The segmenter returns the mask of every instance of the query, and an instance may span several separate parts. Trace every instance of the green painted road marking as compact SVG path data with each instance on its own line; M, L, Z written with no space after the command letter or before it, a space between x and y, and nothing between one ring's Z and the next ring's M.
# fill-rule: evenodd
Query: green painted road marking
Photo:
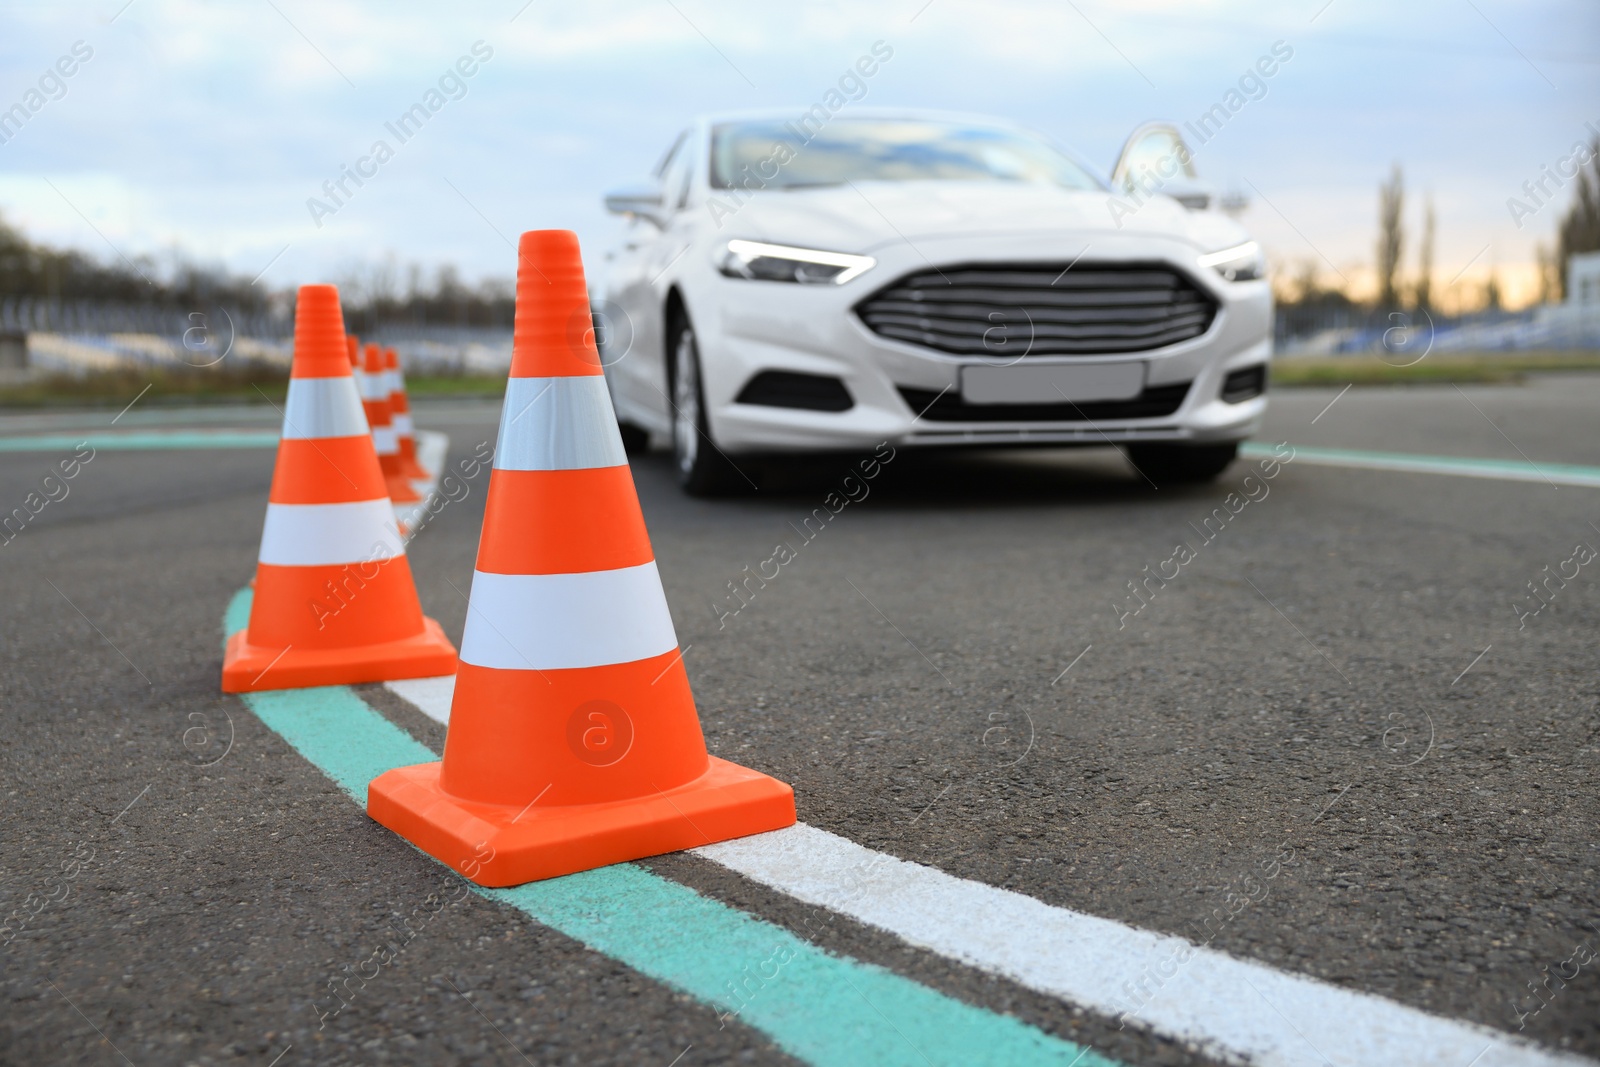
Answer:
M71 436L63 435L0 437L0 452L71 451L86 442L97 451L194 450L213 449L248 449L276 447L280 435L275 431L185 431L167 433L155 432L104 433L97 432Z
M1600 488L1600 467L1547 463L1293 446L1296 459L1309 464L1415 473L1438 474ZM77 436L59 435L0 437L0 453L72 451L86 441L95 451L132 451L272 448L280 440L276 431L179 431L165 432L89 433ZM1249 442L1241 447L1241 454L1255 459L1275 455L1272 446Z
M631 863L507 889L474 889L484 897L516 907L542 923L661 982L681 990L720 1011L739 1011L738 1018L799 1059L829 1067L888 1065L1055 1064L1064 1067L1117 1067L1116 1062L1008 1017L966 1004L877 966L827 953L779 926L737 910ZM364 807L368 781L390 768L438 758L371 707L346 686L244 694L242 699L260 719ZM247 623L252 593L247 587L235 595L225 613L224 629L229 635Z
M1600 488L1600 468L1580 465L1382 452L1291 446L1294 451L1294 461L1310 464L1403 472L1437 474ZM1241 454L1252 458L1278 456L1274 446L1256 443L1242 445Z

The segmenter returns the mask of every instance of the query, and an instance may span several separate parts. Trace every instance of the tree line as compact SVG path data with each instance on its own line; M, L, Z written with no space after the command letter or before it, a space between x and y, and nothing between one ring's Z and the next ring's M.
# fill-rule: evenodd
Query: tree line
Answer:
M0 298L33 298L39 300L131 305L181 313L221 306L249 314L277 317L285 334L292 329L294 292L278 291L217 266L204 265L177 258L164 269L150 256L100 262L78 250L61 250L31 241L0 217ZM347 328L358 334L375 333L384 326L511 328L514 308L514 286L507 280L489 278L472 285L463 282L456 268L447 264L430 273L415 263L400 267L393 258L348 268L335 281L340 287Z
M1402 168L1397 162L1378 189L1378 236L1375 249L1376 290L1373 302L1365 304L1352 298L1342 286L1324 286L1315 259L1300 260L1280 281L1278 299L1280 306L1313 315L1339 310L1382 314L1398 310L1434 310L1437 296L1433 289L1436 218L1431 195L1424 198L1420 238L1417 242L1415 270L1406 282L1405 255L1410 241L1404 221L1406 193ZM1591 143L1588 159L1574 177L1570 203L1558 222L1553 247L1543 241L1536 244L1535 253L1539 276L1539 302L1546 303L1564 300L1566 285L1565 265L1572 255L1600 250L1600 136ZM1498 309L1503 303L1499 280L1493 266L1484 285L1483 304L1488 309Z

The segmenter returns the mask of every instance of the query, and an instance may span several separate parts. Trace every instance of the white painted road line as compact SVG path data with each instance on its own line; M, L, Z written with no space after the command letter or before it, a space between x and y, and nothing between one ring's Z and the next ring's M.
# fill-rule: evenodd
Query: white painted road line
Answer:
M437 482L444 474L444 466L447 455L449 439L447 435L436 431L417 430L415 436L418 463L430 473L432 481Z
M456 678L454 675L384 682L385 688L416 706L423 714L441 723L448 724Z
M1600 489L1600 468L1566 464L1452 457L1322 448L1294 445L1294 463L1413 473L1420 473L1542 483L1554 486L1566 485ZM1245 444L1240 454L1247 457L1263 457L1276 455L1272 447L1256 444Z
M385 683L386 688L418 708L422 713L440 723L448 723L455 684L455 675L399 680Z
M1445 1020L1372 995L1357 993L1194 945L1188 941L1069 910L882 854L806 824L701 848L694 852L790 896L894 934L908 942L1067 1001L1183 1041L1193 1042L1216 1059L1278 1067L1305 1065L1439 1064L1443 1067L1580 1064L1590 1061L1554 1053L1485 1027Z
M412 484L423 498L414 504L395 504L393 508L396 521L406 531L405 540L409 543L430 515L447 505L448 501L440 497L439 489L448 448L448 435L431 431L416 431L414 435L418 464L428 473L426 478L413 480Z
M784 830L695 849L696 854L797 899L834 911L955 961L1010 979L1031 989L1149 1029L1180 1041L1192 1041L1213 1058L1270 1067L1370 1067L1373 1063L1465 1067L1556 1067L1594 1062L1541 1048L1499 1031L1437 1017L1378 997L1358 993L1196 946L1189 941L1043 903L1014 892L963 879L875 851L803 823ZM453 677L387 683L387 687L439 722L448 722Z

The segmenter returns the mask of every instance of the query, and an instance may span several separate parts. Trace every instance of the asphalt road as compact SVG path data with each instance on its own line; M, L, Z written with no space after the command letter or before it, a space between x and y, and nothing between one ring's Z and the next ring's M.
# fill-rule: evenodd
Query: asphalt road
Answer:
M639 459L633 469L711 750L793 783L802 820L875 849L1063 907L1197 939L1221 898L1273 856L1285 856L1265 896L1209 935L1214 948L1338 985L1600 1058L1600 978L1590 965L1535 1013L1527 986L1584 944L1600 950L1598 567L1585 566L1532 615L1528 586L1600 539L1600 491L1568 486L1283 464L1269 482L1243 460L1212 487L1153 489L1110 450L919 455L902 450L869 481L847 482L848 460L822 461L734 501L682 497L661 453ZM634 1063L789 1063L762 1034L504 907L473 897L440 909L390 969L329 1021L312 1006L403 917L454 886L451 874L382 830L237 700L217 692L223 606L252 573L272 451L99 452L1 553L1 913L32 912L0 949L0 1062L21 1064ZM1545 378L1526 386L1350 390L1281 391L1261 442L1600 465L1600 377ZM1191 1051L801 904L692 855L648 861L658 873L850 955L1133 1064L1206 1062ZM423 605L459 640L482 512L483 477L411 545ZM450 433L454 458L495 435L497 404L418 403L418 424ZM67 452L0 453L0 502L20 503ZM115 429L155 425L270 424L271 415L159 410L134 410ZM104 431L111 414L0 417L0 435ZM443 730L382 689L363 688L370 702L435 748ZM795 558L740 601L729 592L783 543ZM1180 540L1197 547L1172 579L1135 600L1127 585L1166 568ZM1255 498L1204 536L1201 525L1233 490ZM833 491L859 497L824 524L806 521Z

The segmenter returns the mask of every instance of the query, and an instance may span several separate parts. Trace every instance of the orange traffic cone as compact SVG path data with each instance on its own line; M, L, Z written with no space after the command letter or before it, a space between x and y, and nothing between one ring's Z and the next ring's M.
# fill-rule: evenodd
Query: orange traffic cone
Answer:
M570 231L534 231L522 235L512 359L443 761L390 770L369 783L368 815L483 886L512 885L789 826L796 820L792 789L781 781L708 755L595 346L577 240Z
M263 534L248 627L228 640L221 685L228 692L370 682L445 674L456 668L456 652L435 621L423 615L350 368L336 287L310 284L299 289L291 379Z
M359 397L364 398L366 394L365 373L363 368L362 349L359 339L353 334L347 336L347 340L352 377ZM365 419L365 404L363 399L363 416Z
M361 379L363 405L391 500L397 505L416 503L423 499L401 470L398 446L392 419L389 382L383 351L376 344L367 343L364 355L364 374Z
M410 414L409 403L397 352L393 347L384 349L388 381L392 423L395 433L399 457L398 464L402 474L406 479L427 480L432 475L418 463L413 421Z

